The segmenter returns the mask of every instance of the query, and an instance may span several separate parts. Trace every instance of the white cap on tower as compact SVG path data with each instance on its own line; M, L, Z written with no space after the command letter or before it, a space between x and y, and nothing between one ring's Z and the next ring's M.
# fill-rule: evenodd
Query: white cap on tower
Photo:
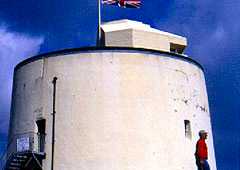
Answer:
M184 37L173 34L155 29L150 26L151 25L144 24L140 22L124 19L125 20L121 20L104 23L101 27L102 31L102 39L101 41L103 46L113 46L128 47L143 48L157 50L170 52L183 53L184 50L187 45L187 39Z

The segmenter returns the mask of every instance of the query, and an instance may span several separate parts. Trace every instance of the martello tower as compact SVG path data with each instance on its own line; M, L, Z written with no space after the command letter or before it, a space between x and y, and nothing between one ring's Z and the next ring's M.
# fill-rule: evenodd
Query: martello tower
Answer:
M187 42L186 38L154 29L149 26L139 22L127 20L119 20L102 25L102 32L101 47L93 47L64 50L41 55L25 60L15 67L8 149L8 155L5 169L11 169L74 170L189 170L196 169L194 157L195 147L199 130L204 129L210 133L207 141L209 153L209 162L211 169L216 170L212 132L206 87L203 69L200 64L183 54Z

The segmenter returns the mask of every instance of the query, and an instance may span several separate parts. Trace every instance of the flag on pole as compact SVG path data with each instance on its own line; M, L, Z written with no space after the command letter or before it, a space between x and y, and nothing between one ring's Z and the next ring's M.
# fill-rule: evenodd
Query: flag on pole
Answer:
M140 8L141 2L140 0L102 0L102 2L103 4L114 5L125 8Z

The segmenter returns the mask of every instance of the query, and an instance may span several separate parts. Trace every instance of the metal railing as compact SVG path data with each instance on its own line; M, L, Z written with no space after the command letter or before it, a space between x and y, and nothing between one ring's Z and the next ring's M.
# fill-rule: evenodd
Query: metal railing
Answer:
M40 148L39 139L39 134L34 132L25 132L23 133L18 133L14 134L7 144L6 148L0 157L0 170L4 170L6 164L8 160L17 150L15 150L15 152L10 153L10 149L12 145L13 146L16 148L17 142L16 142L19 137L26 137L26 136L30 138L34 142L29 141L29 149L31 151L35 151L39 152ZM31 142L32 144L31 146L30 144ZM36 143L37 141L37 145Z

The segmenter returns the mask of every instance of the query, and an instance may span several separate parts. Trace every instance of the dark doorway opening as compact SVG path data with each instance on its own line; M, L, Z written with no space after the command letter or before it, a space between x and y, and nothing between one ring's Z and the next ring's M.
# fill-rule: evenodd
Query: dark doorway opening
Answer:
M36 122L38 129L37 136L38 134L38 151L40 152L44 152L45 146L45 138L46 132L45 134L46 124L46 120L44 119L39 119L41 120L37 120Z

